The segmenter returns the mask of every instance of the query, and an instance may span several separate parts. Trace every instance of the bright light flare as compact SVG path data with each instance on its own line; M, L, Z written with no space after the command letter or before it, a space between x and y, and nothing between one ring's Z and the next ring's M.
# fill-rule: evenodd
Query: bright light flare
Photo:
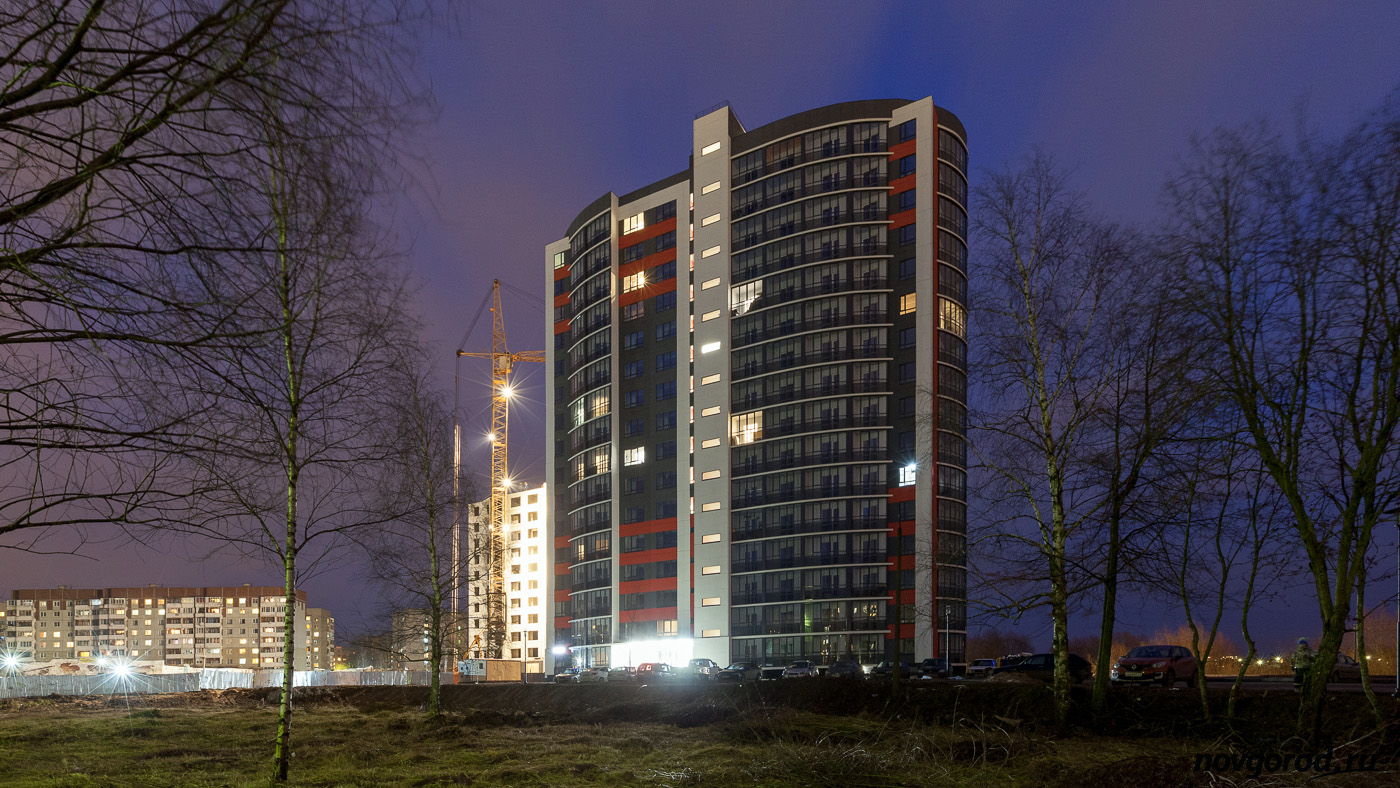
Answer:
M509 398L513 395L513 390L511 386L507 385L502 387L500 395L504 398Z

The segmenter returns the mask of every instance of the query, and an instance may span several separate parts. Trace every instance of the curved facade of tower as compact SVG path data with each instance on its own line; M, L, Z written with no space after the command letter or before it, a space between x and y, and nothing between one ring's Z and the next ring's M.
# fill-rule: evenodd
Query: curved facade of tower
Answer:
M946 655L955 666L965 658L967 143L955 116L924 99L861 101L819 108L747 132L726 105L694 122L690 168L623 197L610 192L586 207L546 255L554 302L550 449L555 665L626 665L700 657L781 665L796 659L877 661Z

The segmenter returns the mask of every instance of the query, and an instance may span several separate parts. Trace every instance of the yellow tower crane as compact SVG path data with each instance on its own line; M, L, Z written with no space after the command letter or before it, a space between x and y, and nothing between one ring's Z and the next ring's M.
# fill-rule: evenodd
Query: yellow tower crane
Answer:
M506 541L503 513L506 493L512 482L508 474L508 406L513 393L511 377L516 362L545 362L545 351L510 352L507 347L501 301L499 280L494 280L491 295L492 329L492 348L490 352L471 352L459 349L456 357L486 358L491 360L492 382L491 461L489 512L489 532L487 536L486 633L483 657L500 659L503 655L506 615L504 573L506 562ZM461 585L459 573L461 564L460 517L454 521L453 544L453 582L452 611L457 621ZM460 451L461 429L458 421L454 438L454 460L458 467L453 479L460 480Z

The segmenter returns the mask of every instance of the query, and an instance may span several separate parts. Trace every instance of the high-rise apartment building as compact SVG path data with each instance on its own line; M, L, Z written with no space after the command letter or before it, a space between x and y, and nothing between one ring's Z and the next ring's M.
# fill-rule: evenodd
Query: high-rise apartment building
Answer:
M39 662L60 659L92 659L105 656L194 667L227 667L271 669L283 667L283 639L288 621L292 623L296 655L294 669L330 668L327 658L334 635L334 621L325 609L306 609L306 592L296 591L295 610L288 612L283 588L245 585L227 587L169 587L155 586L91 589L59 588L14 590L0 612L5 648Z
M618 665L693 657L762 662L948 658L954 666L965 659L967 150L959 119L927 99L852 102L818 108L747 131L726 104L695 118L689 168L626 195L607 193L583 209L545 256L552 297L548 446L554 653L579 665Z
M491 534L489 500L471 504L467 512L466 563L468 576L465 612L467 655L524 661L529 673L542 673L552 633L548 595L549 574L553 568L553 560L547 539L547 515L548 485L511 491L505 496L500 534ZM488 541L493 538L503 540L502 562L494 563Z

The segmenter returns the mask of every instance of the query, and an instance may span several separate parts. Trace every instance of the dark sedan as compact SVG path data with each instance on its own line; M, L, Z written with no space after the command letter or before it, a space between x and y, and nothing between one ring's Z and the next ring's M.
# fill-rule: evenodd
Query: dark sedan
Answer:
M715 675L715 681L758 681L763 671L758 664L750 662L736 662L719 671Z
M1054 671L1054 654L1034 654L1015 664L998 667L993 672L993 676L1008 673L1021 673L1048 683L1053 681ZM1075 654L1070 654L1068 667L1072 683L1079 683L1093 677L1093 667L1083 658Z
M868 676L869 679L892 679L893 673L896 668L894 663L887 661L882 661L869 671ZM900 678L907 679L911 676L911 669L908 663L904 662L898 662L898 669Z

